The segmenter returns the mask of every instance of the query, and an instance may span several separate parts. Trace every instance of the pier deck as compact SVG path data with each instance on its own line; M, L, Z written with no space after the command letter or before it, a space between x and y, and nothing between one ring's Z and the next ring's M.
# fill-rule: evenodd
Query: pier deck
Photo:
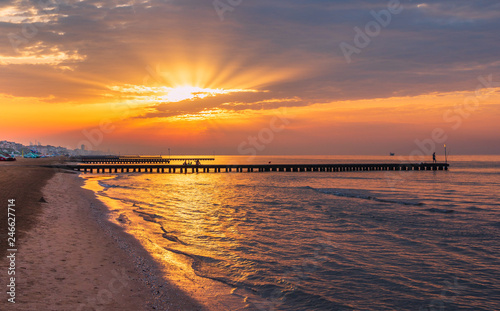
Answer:
M86 156L82 157L79 157L72 159L79 162L90 164L168 164L172 161L192 161L196 162L197 160L202 161L213 161L216 159L212 158L168 158L160 156L151 157L129 156Z
M87 173L189 173L200 173L241 172L334 172L357 171L427 171L448 170L449 163L404 163L356 164L268 164L226 165L221 164L201 165L180 165L160 164L156 163L146 164L137 163L133 164L128 164L115 163L111 164L77 164L57 165L51 166L54 167Z

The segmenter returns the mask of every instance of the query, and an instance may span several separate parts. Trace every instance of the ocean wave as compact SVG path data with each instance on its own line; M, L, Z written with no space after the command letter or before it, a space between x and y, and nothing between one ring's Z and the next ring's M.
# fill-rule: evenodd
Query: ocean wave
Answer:
M307 186L301 188L306 189L310 189L322 193L336 196L341 197L361 199L379 202L415 206L422 206L426 204L422 202L416 202L399 200L395 199L385 199L379 198L374 195L368 190L351 189L331 188L314 188Z
M454 211L456 210L448 209L433 208L430 208L426 210L433 213L439 213L448 214L456 212Z
M172 234L166 230L165 229L162 225L160 225L161 229L164 233L163 232L162 237L170 241L178 243L185 245L187 245L188 244L182 241L176 236Z
M216 258L198 255L193 254L182 251L175 249L167 247L164 247L165 250L178 254L183 255L192 259L193 259L193 269L198 271L197 267L203 263L218 263L221 261L217 259Z
M348 306L333 302L320 294L307 291L291 282L282 279L279 281L271 277L271 278L262 276L257 279L247 279L239 277L221 271L221 264L224 265L223 261L212 257L197 255L176 249L164 247L165 250L190 258L192 261L191 265L194 272L197 276L216 281L232 287L245 289L258 295L261 299L257 300L249 299L247 302L257 309L264 309L287 310L291 309L298 310L324 310L334 308L338 310L354 310ZM302 268L296 267L297 271Z
M105 188L106 190L110 188L118 188L129 189L133 189L133 187L131 187L123 185L109 184L103 181L104 180L99 180L98 183L101 187Z
M478 211L485 210L482 208L480 208L476 206L470 206L466 208L467 210Z
M493 222L495 223L491 223L490 225L497 228L500 228L500 222Z
M153 223L157 223L156 219L164 219L164 217L151 213L149 213L141 211L134 209L133 211L138 214L146 221L153 222Z

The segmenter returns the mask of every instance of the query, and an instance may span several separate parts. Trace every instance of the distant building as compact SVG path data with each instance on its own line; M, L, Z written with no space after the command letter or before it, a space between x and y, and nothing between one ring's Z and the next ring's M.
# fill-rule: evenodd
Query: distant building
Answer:
M35 143L30 142L30 146L26 146L22 144L3 140L0 143L0 152L7 153L11 155L19 156L23 153L25 154L32 153L47 156L72 155L82 155L99 154L103 154L100 151L86 150L84 144L81 145L80 149L70 150L66 148L59 146L57 147L49 145L41 145L40 142L35 141Z

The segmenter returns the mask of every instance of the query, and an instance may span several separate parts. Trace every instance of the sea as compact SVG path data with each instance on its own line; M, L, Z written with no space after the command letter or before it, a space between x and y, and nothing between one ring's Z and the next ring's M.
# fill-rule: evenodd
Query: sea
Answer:
M92 189L109 208L109 219L137 238L154 259L162 265L165 277L203 303L217 300L219 310L500 310L500 156L456 156L448 157L449 171L285 172L156 174L152 173L83 174L85 188ZM260 156L251 158L243 156L216 156L212 164L365 163L408 162L408 158L395 156Z

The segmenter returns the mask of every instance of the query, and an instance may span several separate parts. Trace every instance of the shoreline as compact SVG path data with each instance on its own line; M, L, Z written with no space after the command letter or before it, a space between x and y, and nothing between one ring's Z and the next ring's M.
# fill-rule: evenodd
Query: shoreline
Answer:
M153 235L158 234L151 231L151 223L138 215L126 213L136 209L135 205L128 205L120 200L108 197L100 192L104 190L99 184L99 180L111 179L117 174L99 175L79 175L85 182L83 189L90 192L102 205L105 213L105 217L99 217L109 224L130 237L138 249L146 253L156 267L158 276L192 298L201 304L205 310L215 310L219 311L228 310L255 310L256 306L247 301L253 294L243 289L239 289L231 285L218 280L205 277L198 275L192 265L196 265L196 259L188 254L173 251L153 238Z
M33 226L29 228L23 228L25 234L18 237L18 252L16 256L16 304L10 304L10 310L82 310L205 310L207 309L174 285L163 279L158 265L136 239L107 219L108 209L91 190L82 189L83 179L77 175L64 172L55 172L54 176L48 180L41 192L47 203L40 203L41 209L36 215L31 215ZM7 259L2 255L1 266L5 274L1 278L7 277ZM2 295L2 304L8 300L5 290Z

